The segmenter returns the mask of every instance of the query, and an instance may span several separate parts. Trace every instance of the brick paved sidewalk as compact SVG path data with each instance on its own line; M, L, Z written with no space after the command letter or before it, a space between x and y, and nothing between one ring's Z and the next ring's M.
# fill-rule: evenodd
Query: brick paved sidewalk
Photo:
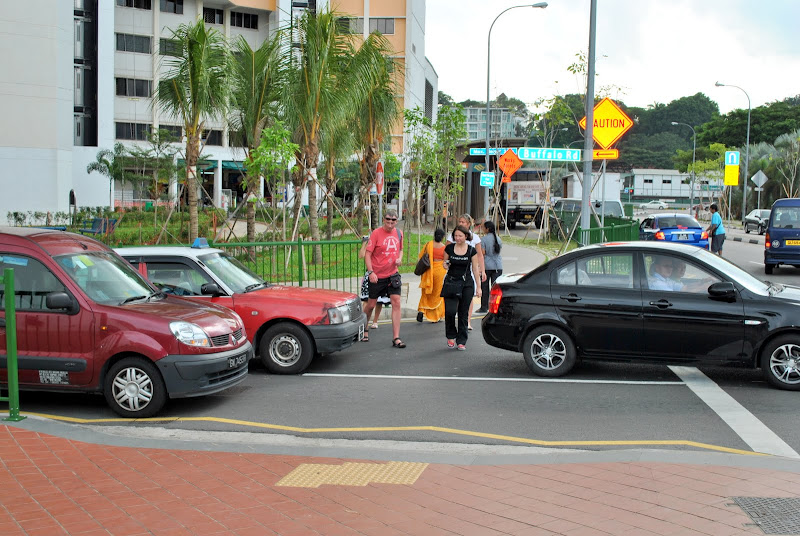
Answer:
M133 448L86 443L10 426L0 426L0 535L183 535L194 534L269 535L553 535L729 535L764 534L732 500L735 496L800 497L800 474L769 469L645 462L538 465L456 465L359 461L341 459L262 454Z

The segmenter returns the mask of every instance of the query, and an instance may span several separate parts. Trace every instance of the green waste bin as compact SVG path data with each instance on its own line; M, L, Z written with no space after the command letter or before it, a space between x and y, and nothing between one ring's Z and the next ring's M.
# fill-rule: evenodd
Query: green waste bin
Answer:
M154 205L153 201L146 201L145 204L145 211L153 211L154 209Z

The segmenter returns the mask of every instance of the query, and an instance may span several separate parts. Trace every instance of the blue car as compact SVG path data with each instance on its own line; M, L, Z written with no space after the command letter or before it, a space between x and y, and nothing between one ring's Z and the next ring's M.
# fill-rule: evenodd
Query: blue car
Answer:
M679 213L665 213L663 214L655 214L645 218L640 225L640 240L654 240L669 243L677 243L697 246L705 249L709 247L708 233L703 228L701 224L693 217L687 214Z
M800 266L800 199L795 198L777 199L773 205L768 223L766 228L764 258L765 274L772 274L775 267L782 265Z

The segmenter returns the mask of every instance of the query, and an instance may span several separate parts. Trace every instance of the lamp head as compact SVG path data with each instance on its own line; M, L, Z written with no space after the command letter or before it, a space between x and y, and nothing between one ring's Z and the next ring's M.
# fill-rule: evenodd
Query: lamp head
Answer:
M540 3L532 4L531 7L534 8L545 8L549 5L548 4L547 2L538 2Z
M717 81L716 83L715 81L715 86L717 87L721 87L726 85L722 83L721 83Z
M680 125L679 124L679 123L674 121L670 123L674 126Z

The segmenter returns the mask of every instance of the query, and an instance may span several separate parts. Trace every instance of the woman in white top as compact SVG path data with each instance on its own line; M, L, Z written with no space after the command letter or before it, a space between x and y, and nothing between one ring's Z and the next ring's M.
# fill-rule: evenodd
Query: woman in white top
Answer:
M470 214L463 214L458 218L457 225L462 226L470 230L472 235L471 240L467 241L467 244L474 247L478 253L478 264L480 268L480 273L477 278L472 273L475 283L476 291L475 295L477 295L477 289L480 288L480 283L486 279L482 249L478 245L481 241L478 233L474 232L474 220ZM471 322L471 318L473 311L474 301L469 304L469 316L470 322L468 325L468 330L472 330ZM455 243L452 231L447 240L447 244ZM471 265L469 270L472 270Z

